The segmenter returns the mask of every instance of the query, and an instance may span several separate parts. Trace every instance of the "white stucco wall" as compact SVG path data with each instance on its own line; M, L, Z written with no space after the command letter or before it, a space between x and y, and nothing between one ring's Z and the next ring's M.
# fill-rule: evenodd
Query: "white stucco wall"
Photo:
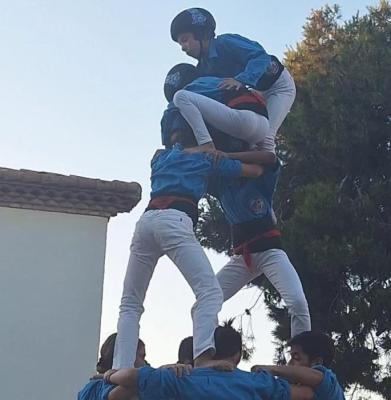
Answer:
M25 400L74 400L78 391L94 370L99 338L106 238L107 218L7 208L0 207L0 378L0 399Z

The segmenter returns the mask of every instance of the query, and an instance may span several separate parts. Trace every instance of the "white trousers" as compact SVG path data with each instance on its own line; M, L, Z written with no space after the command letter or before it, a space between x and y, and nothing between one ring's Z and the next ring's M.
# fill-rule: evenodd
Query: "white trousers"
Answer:
M137 223L131 245L131 251L127 271L125 277L118 324L118 333L115 346L113 368L120 368L133 367L136 354L139 331L139 321L144 309L143 304L149 283L158 260L162 255L166 254L178 268L194 292L196 299L191 311L193 322L194 350L194 359L208 349L214 349L214 331L218 324L217 314L221 310L223 299L222 292L208 259L194 234L192 220L183 212L172 209L165 210L153 210L145 212Z
M290 110L296 97L296 89L294 81L288 70L285 67L280 76L277 80L268 90L260 92L265 99L269 120L269 131L266 136L264 141L260 146L261 149L266 151L275 152L275 139L277 132Z
M173 102L180 111L185 120L188 122L194 133L198 144L200 145L213 141L206 126L207 123L221 131L237 138L241 139L253 145L263 142L267 133L269 132L269 122L267 118L252 111L246 110L236 110L208 97L185 90L180 90L174 94Z
M271 249L266 251L252 254L252 264L253 268L251 271L246 265L242 255L233 255L228 262L217 274L217 278L223 291L224 301L230 298L235 294L243 287L257 277L264 274L276 289L279 293L286 304L291 318L291 335L292 337L302 332L311 330L311 324L309 310L306 298L298 275L285 252L279 249Z

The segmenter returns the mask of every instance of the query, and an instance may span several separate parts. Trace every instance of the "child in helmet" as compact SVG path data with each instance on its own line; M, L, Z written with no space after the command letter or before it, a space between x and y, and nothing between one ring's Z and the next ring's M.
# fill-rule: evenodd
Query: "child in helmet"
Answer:
M218 88L226 90L238 90L246 86L261 92L266 100L269 119L269 132L262 144L262 149L273 152L275 151L274 139L277 131L288 113L295 99L296 91L293 79L287 70L276 57L268 54L260 44L236 34L226 34L215 36L216 23L213 17L207 10L200 8L190 8L179 13L173 20L171 26L171 38L178 43L186 54L198 60L197 70L201 76L213 76L224 78ZM196 107L200 106L200 98L192 93L181 93L175 103L182 112L190 102Z
M215 149L216 135L228 134L225 140L232 144L233 149L237 148L237 143L241 142L239 148L243 150L242 141L252 146L261 144L264 140L269 131L266 105L263 98L257 94L248 90L244 87L237 91L220 90L219 85L223 79L209 76L199 77L196 68L190 64L178 64L168 72L164 86L164 92L169 104L162 120L162 133L164 137L164 127L169 125L166 120L172 118L179 118L178 109L193 131L200 150ZM201 101L198 108L192 104L188 104L189 108L182 109L175 106L178 99L182 97L182 93L186 94L197 95ZM264 164L275 162L274 153L264 151ZM221 149L221 140L217 149L227 151L231 146L225 146Z
M220 90L219 85L223 82L222 78L207 76L199 77L196 68L190 64L178 64L168 72L164 86L164 91L168 101L172 101L174 105L178 107L181 113L192 129L199 145L206 149L215 147L206 124L232 136L243 140L251 145L257 145L264 141L269 129L266 106L263 98L257 94L249 91L244 87L237 91ZM194 95L194 102L187 101L189 95Z

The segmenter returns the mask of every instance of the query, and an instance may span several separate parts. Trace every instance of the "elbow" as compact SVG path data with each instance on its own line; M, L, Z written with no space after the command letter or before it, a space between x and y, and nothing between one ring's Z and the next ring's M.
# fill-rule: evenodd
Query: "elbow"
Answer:
M270 153L269 158L270 156L270 164L272 164L276 163L277 159L277 158L275 153Z
M277 158L274 152L267 152L265 155L264 164L269 165L275 164L277 160Z

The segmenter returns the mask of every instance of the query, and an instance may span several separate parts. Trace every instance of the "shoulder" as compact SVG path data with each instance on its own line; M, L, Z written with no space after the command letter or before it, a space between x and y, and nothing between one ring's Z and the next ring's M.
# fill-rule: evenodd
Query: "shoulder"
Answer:
M339 383L335 374L332 370L320 365L312 367L315 369L323 373L323 379L321 383L315 388L315 393L319 399L331 399L340 400L344 399L343 390Z
M146 385L150 386L151 385L155 384L159 381L164 382L171 381L175 380L175 375L170 369L164 368L158 368L158 369L148 366L146 366L138 369L138 373L139 387L142 387Z
M238 45L243 43L252 44L257 44L257 42L256 42L238 34L227 33L218 36L215 38L216 42L216 45L227 46L233 46Z
M91 398L95 395L98 396L99 394L99 398L107 398L107 397L110 392L110 391L116 386L111 384L107 383L101 379L97 380L93 380L89 381L79 393L78 395L78 399L81 400L87 400Z
M239 40L245 39L243 40L249 40L244 37L238 34L228 33L224 33L226 34L223 34L216 36L214 40L217 42L215 43L221 43Z
M156 150L152 158L151 163L154 163L158 158L164 154L165 154L170 150L161 149L157 149L159 150Z
M262 370L260 371L251 373L252 377L251 378L253 382L255 388L258 394L266 396L271 399L290 399L290 384L286 380L282 379L276 378L271 374L267 371Z
M176 376L171 370L162 368L157 369L147 366L139 369L138 384L138 390L140 398L148 399L163 398L169 398L172 394L175 389L176 380Z

